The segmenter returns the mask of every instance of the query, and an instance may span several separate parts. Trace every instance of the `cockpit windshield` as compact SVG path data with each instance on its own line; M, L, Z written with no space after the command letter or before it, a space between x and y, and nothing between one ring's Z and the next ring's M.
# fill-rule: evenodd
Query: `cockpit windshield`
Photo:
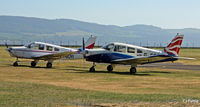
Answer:
M33 48L35 43L29 43L31 44L26 44L25 47L29 48Z
M108 45L101 47L104 49L108 50L109 51L113 51L114 47L114 44L108 44Z
M44 50L45 49L45 45L37 43L32 43L24 45L26 47L31 49L40 50Z

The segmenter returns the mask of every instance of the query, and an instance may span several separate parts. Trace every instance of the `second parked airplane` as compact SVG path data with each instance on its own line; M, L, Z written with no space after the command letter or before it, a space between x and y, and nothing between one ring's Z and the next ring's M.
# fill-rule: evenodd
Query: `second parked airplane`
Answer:
M131 65L130 72L131 74L135 74L136 72L136 68L138 64L143 64L160 62L173 61L175 61L179 59L193 59L191 58L186 58L180 57L178 56L179 52L183 39L184 35L181 35L177 34L176 36L171 42L163 51L152 49L150 49L138 46L128 44L120 43L116 43L116 42L108 44L100 49L93 49L85 50L85 57L87 61L89 61L94 62L92 67L90 69L91 73L95 71L95 62L100 63L108 63L111 64L107 66L107 70L110 71L112 71L115 65L118 64Z
M34 67L35 67L39 60L44 60L49 62L46 65L47 68L51 68L52 67L52 63L54 60L70 56L71 55L75 56L72 59L83 58L82 53L80 53L81 47L80 49L76 49L68 48L56 45L40 42L34 42L27 45L19 47L8 47L7 45L7 50L10 54L12 57L16 57L17 59L13 64L13 66L18 66L18 62L19 62L18 58L33 59L35 60L31 62L31 66ZM85 44L86 49L92 49L94 47L96 39L96 37L91 36L87 41Z

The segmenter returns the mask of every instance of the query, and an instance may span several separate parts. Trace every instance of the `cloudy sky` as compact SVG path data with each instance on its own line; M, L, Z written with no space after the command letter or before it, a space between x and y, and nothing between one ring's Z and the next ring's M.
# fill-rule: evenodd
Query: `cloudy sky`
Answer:
M108 25L129 26L129 25L142 24L152 25L164 28L200 28L200 0L0 0L0 15L24 16L31 17L35 17L51 19L58 19L62 18L67 19L72 19L89 22Z

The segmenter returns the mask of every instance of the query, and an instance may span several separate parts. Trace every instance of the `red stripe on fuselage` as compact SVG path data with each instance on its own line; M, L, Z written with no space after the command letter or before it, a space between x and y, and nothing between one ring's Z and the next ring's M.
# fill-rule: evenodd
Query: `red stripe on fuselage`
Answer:
M21 50L14 50L16 51L20 51L33 52L37 52L50 53L58 53L54 51L48 51L36 50L25 50L19 49Z

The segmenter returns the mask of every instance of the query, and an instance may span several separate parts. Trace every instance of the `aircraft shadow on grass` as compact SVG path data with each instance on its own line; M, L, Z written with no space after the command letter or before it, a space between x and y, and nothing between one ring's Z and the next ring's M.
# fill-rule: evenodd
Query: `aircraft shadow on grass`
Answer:
M67 69L63 69L66 70L72 70L72 72L66 72L67 73L108 73L113 74L126 75L131 75L130 72L126 72L114 71L110 72L106 71L101 71L89 72L89 70L73 69L74 68L69 69L71 68ZM135 76L151 76L151 74L147 73L139 73L135 74ZM73 72L74 71L79 71L77 72Z
M147 71L143 72L140 73L162 73L167 74L171 74L173 72L161 71Z
M70 67L71 68L86 68L87 69L89 67L85 67L75 66L64 66L68 68Z
M52 69L56 69L54 67L50 68L40 66L32 67L28 65L19 65L15 67L24 67L35 68L39 68ZM12 66L14 65L7 64L5 65Z
M66 66L68 67L72 67L67 69L61 69L64 70L72 70L72 72L66 72L67 73L109 73L113 74L126 75L131 75L130 72L126 72L112 71L113 72L103 71L89 72L89 70L81 70L84 68L88 68L87 67L83 67L71 66ZM136 74L133 75L140 76L152 76L151 72L152 73L166 73L170 74L173 72L161 71L147 71L143 72L140 72ZM33 67L26 65L20 65L17 67L22 67L37 68L41 68L50 69L48 68L39 66L35 67ZM7 64L5 65L11 66L13 65ZM49 68L52 69L57 69L55 68ZM82 68L82 69L76 69L78 68ZM74 71L79 71L77 72L73 72Z

